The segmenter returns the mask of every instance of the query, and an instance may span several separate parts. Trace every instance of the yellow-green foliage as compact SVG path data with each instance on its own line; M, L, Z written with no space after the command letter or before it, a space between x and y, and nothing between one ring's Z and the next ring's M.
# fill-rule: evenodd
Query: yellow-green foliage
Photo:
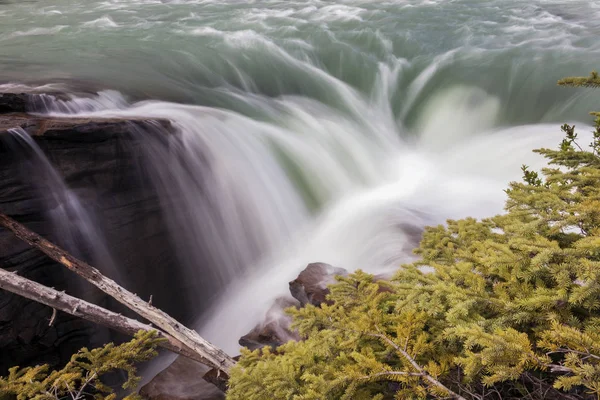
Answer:
M464 398L468 399L525 398L600 398L600 156L600 120L597 121L589 151L579 146L574 128L564 124L565 139L558 150L538 149L549 161L549 167L538 173L523 167L524 182L510 184L505 214L480 221L471 218L447 221L447 225L427 228L417 252L422 258L418 263L403 266L390 281L376 281L372 276L359 271L331 286L332 305L289 310L304 341L286 343L276 350L243 351L241 360L232 372L227 399L232 400L258 400Z
M101 348L89 350L84 348L72 356L70 361L60 370L50 371L47 365L23 368L15 367L11 368L7 377L0 377L0 397L5 396L16 398L17 400L96 399L112 400L117 398L112 389L101 382L101 377L107 373L119 370L126 371L128 378L123 385L123 389L134 389L140 379L136 376L136 363L146 361L157 355L156 347L162 339L158 339L155 332L139 331L132 340L118 346L111 343ZM124 398L128 400L140 399L138 395L132 394Z
M562 86L581 87L588 87L595 88L600 87L600 77L598 76L598 72L594 71L590 75L589 77L570 77L559 80L558 84Z

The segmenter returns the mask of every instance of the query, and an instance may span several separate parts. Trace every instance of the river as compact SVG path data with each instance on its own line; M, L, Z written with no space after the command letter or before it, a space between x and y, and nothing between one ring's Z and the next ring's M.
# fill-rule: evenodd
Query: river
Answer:
M286 293L287 285L308 262L322 261L346 268L376 272L389 271L412 259L415 230L451 218L488 216L502 211L506 183L519 177L522 163L539 168L544 162L530 150L559 143L559 123L574 121L581 126L590 123L588 112L598 108L599 92L559 88L554 83L567 75L586 75L597 66L600 58L600 3L592 1L520 0L346 0L342 1L214 0L73 0L0 1L0 91L28 86L72 92L71 99L52 102L43 112L52 114L139 115L173 119L181 135L177 147L156 150L155 184L165 201L177 197L178 207L165 207L173 236L180 245L180 266L192 283L204 279L195 260L208 254L219 279L215 302L207 310L199 304L196 326L203 335L232 353L237 351L237 339L256 323L275 297ZM76 94L82 89L98 92L92 97ZM210 175L205 172L206 159L210 159Z

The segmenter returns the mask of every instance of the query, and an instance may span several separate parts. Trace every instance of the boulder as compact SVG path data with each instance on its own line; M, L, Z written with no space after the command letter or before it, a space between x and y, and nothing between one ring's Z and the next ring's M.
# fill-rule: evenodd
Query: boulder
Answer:
M318 306L322 303L326 302L326 297L329 293L327 286L335 282L335 276L339 275L344 276L348 275L346 269L334 267L328 264L319 262L310 264L301 272L297 278L289 283L290 292L294 298L298 300L302 306L309 304Z
M298 334L290 329L291 317L283 312L288 307L302 307L308 304L318 306L326 301L326 297L329 292L327 285L334 283L336 275L346 276L348 272L342 268L337 268L325 263L311 263L297 276L299 277L289 283L290 292L293 298L284 297L277 299L265 315L264 319L247 334L240 338L239 344L253 350L266 346L275 348L291 340L300 340Z

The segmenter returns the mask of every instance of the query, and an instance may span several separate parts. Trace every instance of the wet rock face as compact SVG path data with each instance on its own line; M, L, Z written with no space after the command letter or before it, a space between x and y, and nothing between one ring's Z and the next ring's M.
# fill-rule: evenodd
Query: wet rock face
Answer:
M266 313L262 321L250 332L240 338L239 344L252 350L267 346L275 348L291 340L300 340L298 334L290 329L291 317L285 313L285 309L291 307L303 307L308 304L318 306L327 302L326 297L329 293L328 285L335 283L335 276L347 276L349 272L342 268L334 267L325 263L311 263L299 274L297 278L289 283L290 293L293 298L284 297L278 298Z
M0 113L22 113L26 112L29 102L29 95L22 93L0 93Z
M183 321L192 314L182 297L172 295L184 281L178 274L175 250L168 233L157 195L144 171L142 157L143 135L165 135L173 132L168 121L140 119L81 119L37 117L25 114L30 96L25 94L0 94L0 211L22 223L35 232L64 247L69 247L52 216L61 205L52 195L46 169L53 169L78 198L96 226L117 264L118 281L143 298L153 297L153 303ZM0 290L0 375L5 374L9 366L48 363L55 365L66 362L73 352L84 346L96 346L114 338L105 329L59 312L53 326L48 326L52 309ZM16 271L23 276L103 306L123 311L95 288L0 228L0 268ZM9 132L16 128L31 136L50 163L51 168L35 162L30 151ZM93 264L98 262L90 248L80 248L76 255ZM101 271L106 266L95 264ZM76 219L70 214L67 219Z
M137 119L133 118L126 119L112 118L79 118L34 116L24 113L16 113L4 114L0 113L0 135L12 129L21 128L31 136L42 136L46 140L56 139L70 141L74 143L80 142L89 143L121 136L121 139L131 140L130 134L134 131L145 130L152 126L168 132L171 126L169 121L163 120L152 120L141 118Z

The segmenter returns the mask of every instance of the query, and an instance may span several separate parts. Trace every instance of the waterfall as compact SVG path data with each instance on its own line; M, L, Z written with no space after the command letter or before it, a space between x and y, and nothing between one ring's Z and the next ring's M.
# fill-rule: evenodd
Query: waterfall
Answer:
M36 113L53 116L162 118L172 120L174 133L155 126L152 132L134 132L140 143L141 172L148 173L177 253L176 272L185 278L185 288L172 289L172 298L184 298L195 310L196 328L211 341L235 354L238 341L261 317L275 298L286 294L287 284L309 262L323 261L352 270L360 268L373 273L388 272L411 260L423 226L442 223L448 218L485 217L502 211L507 183L520 178L522 163L536 170L545 163L531 149L554 146L560 141L559 123L576 121L581 132L599 98L599 92L571 91L554 86L557 79L571 74L584 75L598 66L600 9L594 2L550 0L491 0L482 8L478 0L390 0L375 2L363 0L259 0L250 2L201 0L154 1L148 0L70 2L62 0L47 0L41 8L38 2L12 2L0 11L0 44L5 52L0 62L0 91L36 87L38 92L60 92L36 103ZM110 254L92 209L70 189L22 132L12 135L33 150L40 173L30 175L41 192L61 242L72 251L87 253L116 277L120 260ZM152 266L139 266L150 275Z
M233 111L156 101L130 103L118 92L101 93L97 96L47 102L44 112L53 115L170 118L174 123L176 134L163 133L142 137L145 165L158 192L190 291L184 294L194 303L194 291L211 290L218 292L208 311L199 303L196 326L205 337L235 354L238 338L252 328L275 298L286 294L288 284L308 262L323 261L352 270L359 268L374 273L388 272L413 259L412 251L424 226L442 223L448 218L485 217L502 211L504 189L509 181L520 178L520 167L524 162L536 169L544 163L531 149L554 145L560 141L560 130L551 123L505 128L493 127L498 100L477 89L459 87L449 92L443 91L429 100L438 113L418 125L415 141L394 123L392 114L370 98L358 96L346 100L355 114L339 111L321 103L295 98L272 99L234 93L241 101L267 113L277 111L277 119L259 121ZM442 120L453 114L452 126ZM382 86L395 80L380 78ZM379 87L378 94L392 88ZM201 259L210 265L198 265Z
M31 186L40 202L40 206L54 230L51 234L51 239L77 257L82 258L99 267L102 273L121 283L119 270L106 244L103 232L99 229L99 225L92 209L85 206L77 194L69 188L60 174L48 159L46 155L36 142L21 128L8 130L9 138L4 138L18 159L21 180Z

